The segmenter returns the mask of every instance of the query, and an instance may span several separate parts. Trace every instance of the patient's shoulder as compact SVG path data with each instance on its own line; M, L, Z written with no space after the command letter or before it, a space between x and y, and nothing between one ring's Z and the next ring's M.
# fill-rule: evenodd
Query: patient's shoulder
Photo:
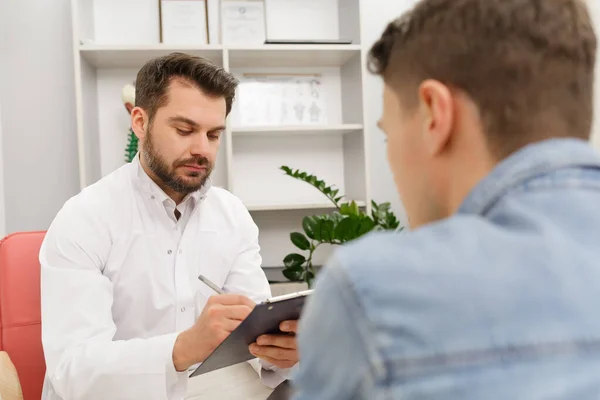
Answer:
M428 286L437 282L465 275L473 276L472 272L480 267L481 255L487 251L484 243L491 242L490 251L497 251L497 243L493 243L493 227L486 221L476 216L460 216L426 226L415 231L389 232L377 232L369 234L340 249L337 255L340 266L355 288L366 293L388 287L392 293L402 287Z

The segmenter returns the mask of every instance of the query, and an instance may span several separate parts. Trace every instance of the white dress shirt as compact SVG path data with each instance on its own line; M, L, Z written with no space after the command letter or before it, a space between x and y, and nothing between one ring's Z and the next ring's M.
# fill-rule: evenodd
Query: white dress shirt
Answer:
M261 266L258 241L258 229L241 201L225 190L207 185L202 189L187 196L177 207L182 216L175 218L175 203L146 175L137 158L67 201L49 228L40 252L41 276L42 339L47 368L43 400L143 399L147 400L182 399L186 393L188 372L176 373L172 359L173 345L178 334L192 326L213 291L196 278L201 273L227 292L244 294L258 302L270 297L270 287ZM263 381L273 387L283 380L287 371L264 372Z

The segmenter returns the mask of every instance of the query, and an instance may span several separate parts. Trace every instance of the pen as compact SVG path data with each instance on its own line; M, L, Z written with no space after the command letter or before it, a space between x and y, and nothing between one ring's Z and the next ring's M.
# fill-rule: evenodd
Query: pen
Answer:
M204 283L218 294L224 294L225 292L204 276L199 274L198 279Z

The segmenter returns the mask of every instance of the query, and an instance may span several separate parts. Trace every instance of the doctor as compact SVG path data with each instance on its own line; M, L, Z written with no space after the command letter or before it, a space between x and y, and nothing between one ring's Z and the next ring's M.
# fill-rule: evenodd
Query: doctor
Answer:
M135 159L67 201L49 228L40 252L42 316L42 338L47 368L43 400L87 399L182 399L186 391L188 368L204 360L251 311L255 303L270 296L269 286L261 267L257 228L241 201L223 189L211 186L209 178L215 162L226 118L231 109L237 83L232 75L200 58L176 53L149 61L139 72L136 81L136 106L131 113L132 126L142 148ZM261 378L271 388L280 383L298 360L294 335L261 337L250 351L262 360ZM197 278L201 273L229 294L217 295ZM288 321L281 329L294 334L296 321Z

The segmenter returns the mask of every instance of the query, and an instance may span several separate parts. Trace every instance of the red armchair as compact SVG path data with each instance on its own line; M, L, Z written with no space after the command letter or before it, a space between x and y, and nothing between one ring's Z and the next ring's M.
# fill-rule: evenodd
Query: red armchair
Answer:
M41 398L42 389L45 371L45 365L41 340L40 267L38 256L45 232L28 232L9 235L0 241L0 349L8 354L17 371L25 400L37 400Z

